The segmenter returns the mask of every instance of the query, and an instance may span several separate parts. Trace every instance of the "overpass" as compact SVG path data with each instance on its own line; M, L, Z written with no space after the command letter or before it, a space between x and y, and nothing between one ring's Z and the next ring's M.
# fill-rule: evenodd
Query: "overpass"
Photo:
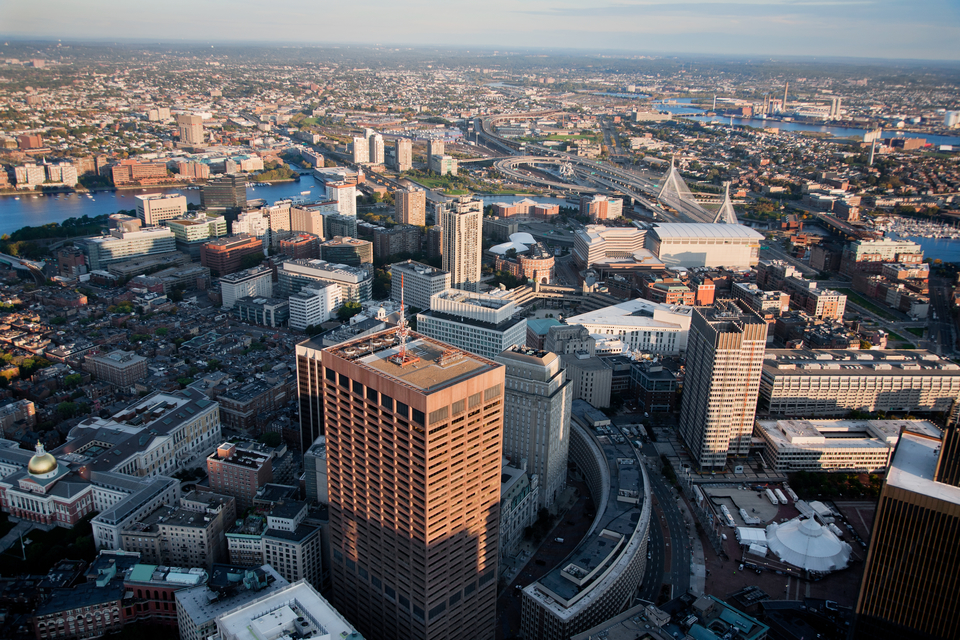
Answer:
M0 254L0 261L10 265L14 269L20 271L26 271L33 277L36 284L41 285L45 284L46 278L42 272L43 264L36 262L23 259L5 254Z

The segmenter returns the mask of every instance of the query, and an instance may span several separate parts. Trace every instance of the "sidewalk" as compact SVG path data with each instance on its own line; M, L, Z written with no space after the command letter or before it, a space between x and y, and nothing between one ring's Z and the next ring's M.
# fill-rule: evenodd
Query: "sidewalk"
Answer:
M34 527L34 523L24 520L20 520L7 534L0 539L0 553L5 551L18 541L21 534L26 534Z

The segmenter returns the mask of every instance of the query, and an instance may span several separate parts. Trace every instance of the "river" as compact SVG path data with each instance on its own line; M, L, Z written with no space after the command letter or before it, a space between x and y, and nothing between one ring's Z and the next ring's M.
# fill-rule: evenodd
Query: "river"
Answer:
M59 223L69 218L78 218L86 215L90 217L136 208L135 196L150 193L183 193L189 203L200 204L200 191L171 187L167 188L148 188L141 190L104 191L91 194L91 198L78 193L52 195L22 193L17 201L14 196L0 196L0 234L8 234L25 226L38 226L55 222ZM311 202L323 199L324 189L323 184L312 176L303 175L299 182L288 182L265 186L247 187L247 199L264 199L269 205L279 200L302 196ZM485 205L500 202L515 202L524 196L482 196ZM557 198L531 198L538 202L568 206L578 206ZM310 193L302 195L303 190Z
M899 236L894 233L887 233L887 237L893 239L903 239L912 241L920 245L923 250L924 258L935 259L939 259L946 262L960 263L960 239L915 237L913 236Z
M173 187L164 188L150 187L141 190L102 191L91 194L91 198L77 193L54 195L31 194L27 193L20 194L17 201L14 196L0 196L0 233L9 233L25 226L38 226L54 222L61 222L69 218L78 218L84 215L91 217L136 208L135 196L150 193L183 193L189 203L200 204L200 191ZM311 201L319 198L324 192L323 184L311 176L301 176L300 182L286 182L267 186L247 187L247 199L263 198L269 204L282 199L300 196L302 191L310 191L304 197Z
M758 128L770 128L788 131L828 133L832 136L842 138L856 137L861 138L871 130L857 128L831 125L809 124L794 122L786 122L773 119L720 116L706 116L704 109L689 106L691 98L675 99L676 104L654 103L657 110L666 111L684 118L704 123L713 122L728 124L732 123ZM960 146L960 137L889 130L885 130L883 134L885 138L893 137L906 138L923 138L930 144Z

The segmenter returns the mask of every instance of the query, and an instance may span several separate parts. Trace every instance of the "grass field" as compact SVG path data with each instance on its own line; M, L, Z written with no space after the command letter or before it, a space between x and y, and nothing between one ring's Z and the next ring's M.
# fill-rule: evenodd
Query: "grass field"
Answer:
M924 333L924 329L920 327L911 327L906 329L907 331L918 337L923 337Z
M838 289L838 291L845 294L851 302L869 311L882 318L889 320L896 321L896 317L852 290L848 289Z
M908 341L902 336L896 333L892 332L888 332L888 341L899 343L899 348L909 349L913 349L917 347Z

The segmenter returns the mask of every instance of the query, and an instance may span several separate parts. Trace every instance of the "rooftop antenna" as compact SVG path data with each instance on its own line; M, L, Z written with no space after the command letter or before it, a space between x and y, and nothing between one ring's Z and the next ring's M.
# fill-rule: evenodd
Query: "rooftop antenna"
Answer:
M407 353L406 348L406 342L409 332L405 317L404 286L404 280L402 272L401 275L401 293L400 316L397 333L400 343L398 355L394 356L393 361L401 367L418 362L418 358Z

